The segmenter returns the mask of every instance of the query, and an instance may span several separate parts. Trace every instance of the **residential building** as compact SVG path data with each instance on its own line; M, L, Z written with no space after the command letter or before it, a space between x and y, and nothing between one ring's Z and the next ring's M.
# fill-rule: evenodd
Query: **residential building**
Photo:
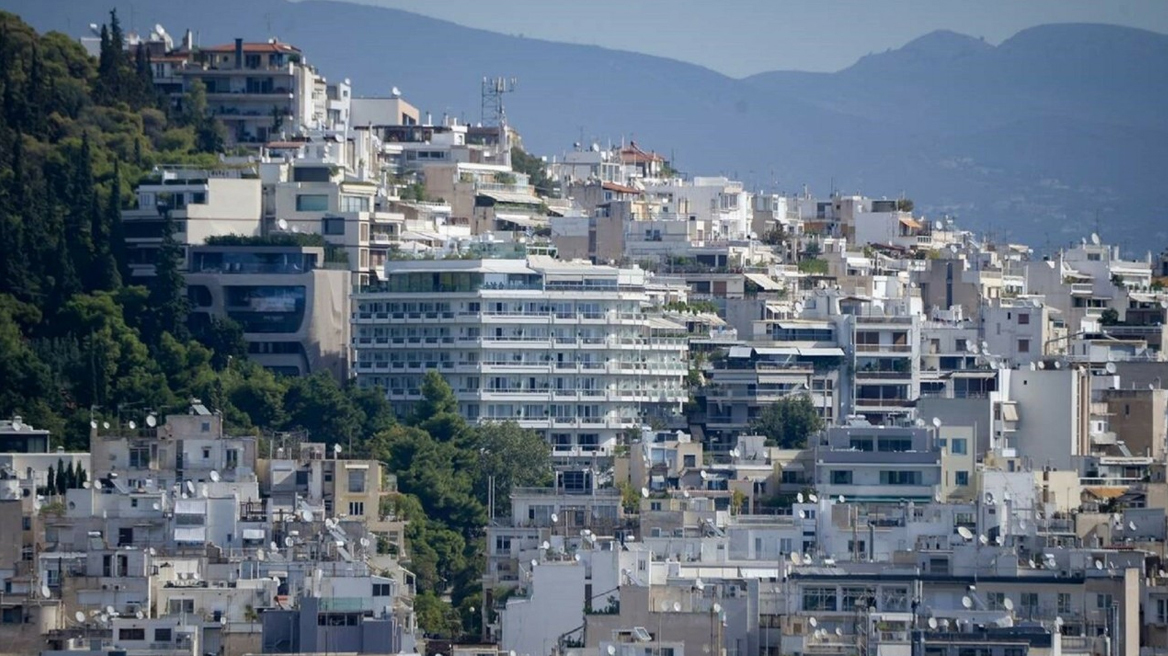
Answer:
M462 415L473 422L513 420L546 436L558 455L611 453L622 431L637 427L650 415L671 416L687 397L682 384L687 362L685 327L648 314L641 305L647 301L645 272L530 256L526 259L399 261L386 263L384 283L362 289L354 295L353 336L358 384L381 387L399 412L406 413L420 397L421 382L426 370L439 370L454 389Z

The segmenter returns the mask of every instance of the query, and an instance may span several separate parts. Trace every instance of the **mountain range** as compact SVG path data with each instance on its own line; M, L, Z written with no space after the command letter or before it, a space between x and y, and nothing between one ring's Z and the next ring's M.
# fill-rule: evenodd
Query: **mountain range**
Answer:
M899 48L865 57L834 74L775 70L738 80L696 65L642 54L497 34L396 10L321 0L153 0L149 3L93 3L76 0L3 0L0 4L41 30L55 29L80 37L114 5L126 28L144 31L157 22L175 36L190 28L202 45L275 37L298 46L325 76L351 78L356 95L387 95L393 85L436 122L446 113L472 122L480 120L480 82L484 76L517 77L517 89L505 97L508 121L521 131L527 150L553 158L579 142L607 144L630 140L671 157L676 168L693 175L727 174L758 190L860 193L877 197L907 195L927 218L954 215L962 226L1043 249L1059 247L1097 229L1106 240L1143 251L1168 246L1168 183L1168 127L1161 116L1168 92L1168 36L1136 29L1094 24L1056 24L1029 28L997 45L945 30L927 34Z

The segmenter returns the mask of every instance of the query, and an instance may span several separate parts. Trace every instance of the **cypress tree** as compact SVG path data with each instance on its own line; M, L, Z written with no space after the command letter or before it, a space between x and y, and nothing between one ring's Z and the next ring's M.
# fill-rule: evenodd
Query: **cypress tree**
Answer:
M45 493L51 495L56 491L56 481L55 470L53 466L49 464L47 472L47 483L44 487Z
M126 256L124 227L122 222L121 205L121 184L120 163L115 159L113 177L111 183L110 195L105 210L106 217L104 222L108 230L109 252L113 259L118 273L118 285L128 278L130 273Z
M63 495L65 494L66 484L63 460L59 458L56 476L54 483L55 488L58 494Z
M74 464L71 460L66 469L65 481L66 485L66 489L76 489L76 473L74 468Z
M153 315L153 328L149 343L156 347L160 342L162 334L168 332L180 341L186 341L189 336L186 326L188 307L184 277L181 269L183 262L183 250L174 237L174 221L169 211L165 215L161 245L158 250L155 266L155 275L150 288L149 299Z

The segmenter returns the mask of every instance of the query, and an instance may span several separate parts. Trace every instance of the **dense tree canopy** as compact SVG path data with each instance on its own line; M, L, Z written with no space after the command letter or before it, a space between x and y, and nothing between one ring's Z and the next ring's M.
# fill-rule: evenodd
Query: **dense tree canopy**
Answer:
M785 448L802 448L806 446L808 438L823 429L824 421L818 414L809 396L805 394L786 398L765 407L752 425L752 431L765 436L767 445Z

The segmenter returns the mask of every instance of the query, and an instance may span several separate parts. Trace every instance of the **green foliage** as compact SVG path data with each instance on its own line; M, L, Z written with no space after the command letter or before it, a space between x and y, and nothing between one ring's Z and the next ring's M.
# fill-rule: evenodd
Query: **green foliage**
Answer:
M905 198L897 199L896 207L898 211L905 212L912 212L914 208L914 203L912 199Z
M767 446L778 446L782 448L804 448L809 437L823 429L824 423L811 401L810 396L804 395L785 398L764 408L750 428L758 434L765 435Z
M1100 314L1100 321L1103 326L1112 326L1120 323L1118 311L1112 308L1107 308Z
M804 259L799 261L797 267L800 272L815 275L827 275L828 271L828 264L826 260L815 258L810 259Z
M534 432L523 428L513 421L506 422L485 424L475 428L475 447L479 455L475 488L479 498L485 499L492 478L494 482L494 513L502 515L508 514L510 507L510 494L513 487L551 485L552 473L550 465L551 450L547 441Z
M512 170L528 175L529 182L537 192L545 196L551 195L553 188L553 183L548 174L546 163L539 157L529 154L519 146L514 146L511 150Z

